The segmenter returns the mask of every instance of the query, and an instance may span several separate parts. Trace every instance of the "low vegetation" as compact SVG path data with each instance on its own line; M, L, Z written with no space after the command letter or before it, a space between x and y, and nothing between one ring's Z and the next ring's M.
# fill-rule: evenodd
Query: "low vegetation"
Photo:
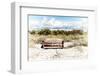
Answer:
M85 46L87 46L87 33L80 30L64 31L66 30L53 30L45 29L41 29L43 30L39 30L37 31L33 30L29 32L30 34L31 35L35 38L33 39L35 42L36 43L40 43L46 38L59 38L64 40L64 42L68 42L75 41L80 42L80 45Z
M33 34L37 34L36 33L40 35L74 35L78 34L82 35L83 33L83 31L79 30L73 30L69 31L61 30L52 30L46 29L42 29L38 31L33 30L29 33Z

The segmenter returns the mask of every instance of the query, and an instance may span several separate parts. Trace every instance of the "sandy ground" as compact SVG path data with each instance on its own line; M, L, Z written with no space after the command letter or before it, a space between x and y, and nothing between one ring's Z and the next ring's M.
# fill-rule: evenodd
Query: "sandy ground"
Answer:
M65 43L64 44L64 48L62 49L47 49L41 48L41 44L36 44L35 43L34 48L29 48L29 59L30 61L37 60L57 60L62 59L60 60L65 59L72 59L79 58L77 59L87 58L87 47L83 46L77 46L69 48L66 48L74 43L70 42L67 42Z

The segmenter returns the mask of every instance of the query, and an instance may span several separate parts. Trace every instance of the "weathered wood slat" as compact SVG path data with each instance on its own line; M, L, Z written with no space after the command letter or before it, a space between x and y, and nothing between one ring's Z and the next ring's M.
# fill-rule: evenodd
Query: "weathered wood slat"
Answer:
M63 48L64 46L64 41L61 39L54 39L50 38L52 39L45 39L42 43L42 48Z

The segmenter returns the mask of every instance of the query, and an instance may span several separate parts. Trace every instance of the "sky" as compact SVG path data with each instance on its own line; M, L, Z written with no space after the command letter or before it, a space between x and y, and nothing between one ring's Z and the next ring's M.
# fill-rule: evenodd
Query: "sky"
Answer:
M77 29L81 29L86 31L87 30L88 18L86 17L81 17L75 16L77 17L73 16L50 16L36 15L30 15L28 16L29 18L28 17L29 21L28 19L29 23L28 26L29 24L29 31L36 30L44 29L45 28L52 29L67 30Z

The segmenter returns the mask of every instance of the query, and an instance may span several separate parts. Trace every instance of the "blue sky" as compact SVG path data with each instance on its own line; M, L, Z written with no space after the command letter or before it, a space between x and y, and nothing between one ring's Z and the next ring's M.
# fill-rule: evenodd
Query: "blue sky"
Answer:
M58 29L80 29L81 25L82 27L86 27L88 22L88 18L86 17L81 17L75 16L77 17L73 16L44 16L40 15L42 16L38 15L40 16L36 15L38 16L34 15L29 15L29 30L33 30L36 29L34 30L39 29L43 29L44 28L55 29L53 28Z
M56 20L65 21L69 21L67 22L72 21L81 21L81 19L86 18L88 17L80 17L76 16L78 17L70 16L38 16L30 15L29 17L29 21L30 19L35 20L43 20L44 17L48 18L49 21L51 18L55 18Z

